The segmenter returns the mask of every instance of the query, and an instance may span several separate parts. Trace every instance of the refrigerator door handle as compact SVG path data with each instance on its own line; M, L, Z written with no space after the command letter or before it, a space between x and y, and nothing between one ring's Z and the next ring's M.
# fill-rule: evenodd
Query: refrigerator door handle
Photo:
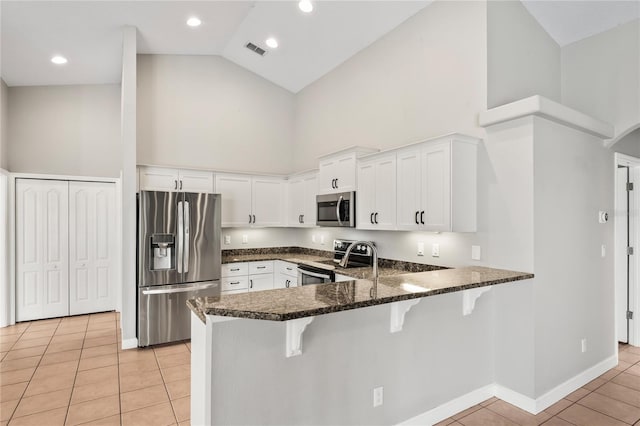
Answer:
M184 231L183 233L184 225L183 202L179 200L177 208L177 220L178 224L177 237L177 257L176 261L177 267L177 272L182 274L183 270L183 257L184 235Z
M184 226L184 235L183 239L184 249L183 247L184 255L184 264L183 269L185 273L189 272L190 250L190 204L187 200L184 203L184 216L183 220Z
M189 286L185 286L168 288L146 288L142 290L143 295L163 294L180 293L207 289L214 288L218 286L218 282L210 282L205 284L198 284Z

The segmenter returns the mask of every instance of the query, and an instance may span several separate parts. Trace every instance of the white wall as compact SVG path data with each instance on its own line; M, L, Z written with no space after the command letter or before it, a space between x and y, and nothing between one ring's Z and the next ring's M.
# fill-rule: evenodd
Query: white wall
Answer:
M486 107L486 3L473 1L451 2L438 1L431 4L383 37L298 93L296 97L296 123L294 153L294 169L299 171L317 167L317 158L321 155L353 145L388 148L448 133L457 132L478 136L484 135L476 123L476 114Z
M488 48L487 61L487 107L491 108L535 95L541 95L559 102L561 97L561 70L560 47L530 14L520 1L487 1L487 44Z
M12 87L8 88L9 98L9 167L12 172L38 173L114 177L119 176L121 164L120 131L120 85L79 85L77 86L46 86Z
M294 108L293 94L219 56L153 55L138 55L138 121L137 154L139 164L165 165L238 171L284 173L291 172Z
M640 159L640 128L625 136L611 147L613 151L621 153L635 157Z
M614 168L613 153L603 146L602 140L542 118L534 118L534 156L535 272L536 276L534 288L536 347L535 354L536 396L540 396L557 385L615 354L614 316L613 221L603 224L598 223L599 210L614 212ZM581 353L581 338L587 338L587 353ZM601 245L607 249L606 257L601 257Z
M583 112L615 125L615 132L618 136L633 126L640 124L640 20L636 20L610 30L563 47L562 52L562 103Z
M8 124L9 120L8 113L8 88L5 82L0 77L0 169L9 170L8 161Z
M300 231L295 229L287 228L222 228L221 246L222 250L235 249L243 249L269 247L277 247L300 246ZM232 239L230 244L224 244L224 236L228 236ZM242 244L242 238L245 234L248 239L248 243Z

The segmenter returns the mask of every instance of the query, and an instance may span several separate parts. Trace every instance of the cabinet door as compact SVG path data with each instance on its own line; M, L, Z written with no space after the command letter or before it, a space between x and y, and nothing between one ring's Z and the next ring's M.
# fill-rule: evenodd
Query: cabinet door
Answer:
M274 274L270 273L271 274L267 274L249 275L249 292L267 290L274 288Z
M175 169L152 167L140 167L139 172L139 180L140 190L157 191L179 191L179 171Z
M336 187L335 192L341 192L356 191L356 153L338 158L336 168Z
M179 189L184 192L201 193L214 193L213 177L213 173L202 171L196 171L180 170L179 175Z
M422 161L422 195L424 215L424 229L430 231L447 231L451 230L451 160L450 142L441 142L427 145L423 148Z
M419 222L419 216L422 209L421 202L422 187L421 180L421 149L414 149L400 152L397 155L397 179L396 184L397 192L396 197L397 225L398 229L404 229L408 230L421 229Z
M334 188L335 184L337 164L337 159L332 158L320 162L319 166L318 181L318 194L325 194L337 192L337 189Z
M376 185L375 173L376 163L372 161L358 165L358 188L356 198L357 205L356 210L357 217L356 222L358 229L376 229L373 219L375 211L375 201Z
M115 219L115 184L92 182L69 182L69 266L70 270L69 283L69 311L71 315L107 311L115 309L116 294L116 244L115 237L117 233Z
M288 181L288 206L287 211L288 217L287 222L289 227L299 227L303 226L302 221L302 217L304 213L305 180L301 179Z
M252 187L252 211L255 218L254 226L281 226L285 225L285 196L284 198L285 181L280 179L258 178L253 178Z
M273 289L284 288L291 288L297 286L297 278L295 277L279 273L277 273L274 278L274 282Z
M302 195L303 209L303 215L302 219L304 227L312 227L316 226L317 213L316 208L317 210L316 196L318 192L318 178L315 174L304 179L304 190Z
M396 229L396 154L380 159L376 162L375 173L375 206L374 213L375 229L391 230ZM357 181L360 182L360 176Z
M17 179L16 185L16 321L23 321L69 315L68 277L68 181Z
M250 226L251 212L251 178L247 176L235 175L216 174L215 179L215 183L216 191L222 195L222 209L221 227L246 227Z

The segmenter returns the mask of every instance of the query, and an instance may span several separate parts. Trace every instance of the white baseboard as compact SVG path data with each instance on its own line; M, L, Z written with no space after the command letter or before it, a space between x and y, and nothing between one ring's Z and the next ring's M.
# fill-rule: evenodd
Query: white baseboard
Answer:
M618 364L618 360L617 355L613 355L561 384L550 390L535 400L535 411L529 411L536 414L547 408L567 395L581 387L613 368Z
M588 383L616 366L618 362L617 354L589 368L552 389L537 399L533 399L498 384L491 384L468 393L439 406L400 423L398 425L432 425L490 398L494 396L508 403L533 414L537 414L555 403L567 395Z
M400 423L400 425L432 425L441 421L490 398L493 396L493 385L487 385L487 386L477 389L426 412Z
M123 339L122 342L122 349L128 349L137 348L138 346L138 339L136 338L132 338L130 339Z

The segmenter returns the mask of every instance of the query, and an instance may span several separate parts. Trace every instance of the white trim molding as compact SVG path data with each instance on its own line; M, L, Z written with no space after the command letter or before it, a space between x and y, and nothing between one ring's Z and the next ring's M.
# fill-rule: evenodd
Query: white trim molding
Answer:
M307 326L313 321L315 317L307 317L286 321L286 344L285 353L286 357L298 356L302 354L302 336Z
M421 298L417 298L396 302L391 303L390 324L390 333L400 332L402 330L405 319L405 316L413 306L417 305L421 300Z
M491 290L492 286L487 287L480 287L467 290L463 290L463 303L462 310L463 316L467 316L471 314L475 308L476 300L485 293Z
M618 361L617 355L613 355L564 382L544 394L536 399L528 397L498 384L490 384L470 392L402 422L398 425L432 425L441 421L482 402L494 396L508 403L533 414L537 414L571 393L598 377L617 365Z
M614 126L544 97L536 95L521 100L490 109L484 112L479 113L478 122L481 127L486 127L508 121L532 115L548 119L595 136L604 139L608 139L613 138L615 133Z
M122 340L122 344L121 346L123 350L137 348L138 346L138 339L136 338L132 338L128 339L124 339Z

